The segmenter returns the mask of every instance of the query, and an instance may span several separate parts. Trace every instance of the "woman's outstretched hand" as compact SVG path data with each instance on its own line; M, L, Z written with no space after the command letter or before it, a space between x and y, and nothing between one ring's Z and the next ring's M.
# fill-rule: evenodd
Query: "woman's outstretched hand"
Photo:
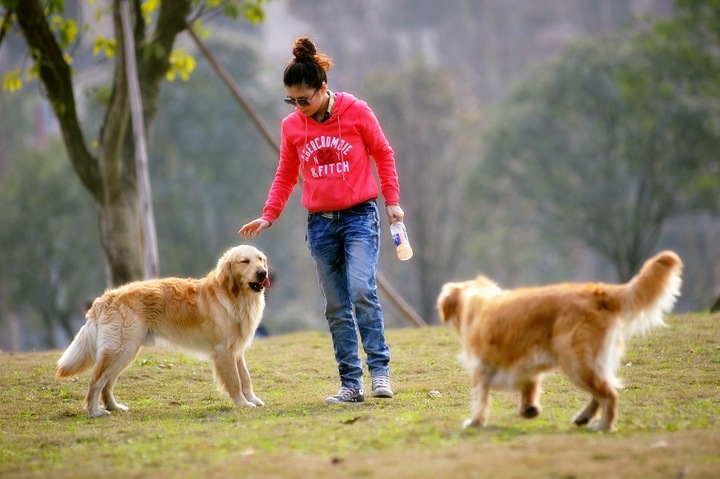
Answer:
M271 226L270 222L262 218L258 218L242 226L238 233L244 239L257 237L261 232Z

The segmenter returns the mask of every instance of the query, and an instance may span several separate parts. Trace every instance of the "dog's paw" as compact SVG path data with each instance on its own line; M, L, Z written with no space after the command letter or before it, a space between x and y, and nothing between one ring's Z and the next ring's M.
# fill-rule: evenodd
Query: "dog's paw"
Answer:
M537 406L528 406L521 411L521 415L526 418L530 419L531 418L537 417L540 413L540 408Z
M573 422L578 426L584 426L588 424L590 420L591 419L584 415L580 415L575 418Z
M609 427L608 425L603 423L603 421L598 421L590 426L588 429L591 431L596 432L603 432L610 433L614 431L614 427Z
M463 422L462 427L464 429L475 428L485 426L478 419L474 418L468 418Z
M265 404L261 399L255 396L256 397L253 397L249 400L256 406L264 406Z
M109 415L110 415L110 411L109 411L102 409L96 409L98 410L90 411L88 415L92 418L96 418L103 417Z
M126 405L117 403L111 407L109 406L107 407L108 411L118 411L125 412L129 411L129 409Z

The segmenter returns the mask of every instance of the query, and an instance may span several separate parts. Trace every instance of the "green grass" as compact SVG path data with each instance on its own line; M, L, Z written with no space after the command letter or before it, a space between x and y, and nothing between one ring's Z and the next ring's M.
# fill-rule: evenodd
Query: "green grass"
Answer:
M271 477L294 478L323 477L356 477L629 478L720 477L720 315L699 314L670 317L670 327L631 342L619 375L624 379L617 433L599 434L575 427L570 420L587 398L560 374L552 374L545 381L541 415L531 421L518 416L516 394L494 392L488 428L463 432L459 426L469 413L469 381L457 358L460 347L454 330L448 327L388 330L387 334L393 357L393 384L398 393L392 401L367 398L365 405L325 407L323 399L339 387L329 334L308 332L256 340L247 355L257 394L267 403L262 409L233 408L228 398L216 391L208 363L171 351L147 348L119 379L115 394L131 411L90 420L82 408L88 375L68 381L54 380L54 366L60 351L0 355L0 478L153 477L182 478Z

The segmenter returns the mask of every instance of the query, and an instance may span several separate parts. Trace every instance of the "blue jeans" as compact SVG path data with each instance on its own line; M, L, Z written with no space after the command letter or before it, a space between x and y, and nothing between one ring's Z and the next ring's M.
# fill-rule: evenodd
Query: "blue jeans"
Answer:
M369 201L339 212L323 213L308 213L307 241L316 269L319 284L325 299L325 314L331 334L341 382L344 387L363 388L363 370L359 354L358 331L361 339L369 371L372 376L389 375L390 352L385 340L383 315L377 292L376 279L380 239L380 222L376 201Z

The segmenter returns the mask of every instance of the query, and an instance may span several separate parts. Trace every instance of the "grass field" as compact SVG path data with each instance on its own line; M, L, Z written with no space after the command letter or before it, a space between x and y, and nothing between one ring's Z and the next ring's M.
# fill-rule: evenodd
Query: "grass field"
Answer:
M545 382L541 416L529 421L518 416L516 394L494 393L488 428L463 432L459 426L469 413L469 381L457 359L459 348L455 331L448 327L389 330L387 334L393 357L392 370L396 398L389 400L367 399L365 405L328 407L322 400L337 390L338 382L328 333L305 332L257 340L247 354L256 392L267 406L253 409L233 409L229 400L215 389L208 363L171 351L147 348L119 379L115 394L131 411L90 420L82 408L88 375L68 381L55 381L53 374L59 351L0 355L0 477L5 478L252 478L371 477L388 478L482 477L499 478L720 478L720 315L695 314L669 317L669 327L630 342L620 373L626 386L621 392L618 432L607 434L592 433L570 422L587 397L558 374L550 375Z

